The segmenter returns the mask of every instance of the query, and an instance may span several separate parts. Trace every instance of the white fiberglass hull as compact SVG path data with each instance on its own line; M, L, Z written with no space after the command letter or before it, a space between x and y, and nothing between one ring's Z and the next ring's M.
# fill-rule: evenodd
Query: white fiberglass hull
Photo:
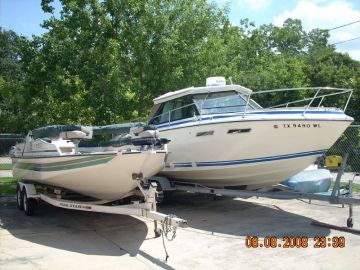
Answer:
M105 154L75 155L51 157L13 158L13 172L15 177L22 180L42 184L68 189L81 194L104 200L115 200L124 197L137 187L136 182L132 177L132 173L142 173L144 178L148 178L156 174L163 168L166 151L148 151L146 152L113 153Z
M272 113L261 115L251 114L243 116L224 116L208 119L184 121L180 124L162 125L158 126L161 135L170 139L169 153L165 167L161 173L173 180L213 186L238 186L245 185L251 188L276 184L296 174L315 162L318 157L331 147L349 125L353 119L338 111L333 113L325 111L321 114L309 112L304 114L288 110L280 115L280 111L272 110L279 113L279 116Z

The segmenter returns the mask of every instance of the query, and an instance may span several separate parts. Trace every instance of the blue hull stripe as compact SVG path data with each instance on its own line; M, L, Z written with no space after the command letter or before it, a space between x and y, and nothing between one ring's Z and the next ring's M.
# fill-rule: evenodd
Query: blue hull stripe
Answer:
M267 111L263 112L249 112L249 114L303 114L304 112L307 114L344 114L344 112L340 111L306 111Z
M174 167L192 167L192 163L190 162L185 162L181 163L174 163Z
M244 164L258 163L265 162L281 160L297 158L318 155L322 155L325 151L326 153L327 149L326 149L321 150L297 153L291 154L274 156L259 158L247 159L237 160L223 161L201 162L196 162L196 166L200 167L219 166L226 166ZM182 163L174 163L174 167L192 167L192 163L190 162L186 162Z
M325 151L326 153L326 149L322 150L318 150L316 151L304 152L286 155L273 156L261 158L248 159L238 160L227 161L207 162L197 162L196 165L200 167L213 166L225 166L234 165L245 164L256 163L272 161L289 159L303 157L317 155L322 155Z
M175 163L174 166L175 167L192 167L192 166L191 162L190 164L179 164Z

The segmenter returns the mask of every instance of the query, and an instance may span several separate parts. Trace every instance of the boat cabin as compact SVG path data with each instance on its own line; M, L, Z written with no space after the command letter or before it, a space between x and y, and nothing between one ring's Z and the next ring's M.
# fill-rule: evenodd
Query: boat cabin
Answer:
M172 92L167 93L155 99L154 100L154 106L149 117L149 124L157 125L161 124L204 115L224 114L233 113L242 113L249 110L258 109L262 107L250 98L252 91L249 89L239 85L226 85L225 78L221 77L213 77L207 79L207 83L206 87L192 87Z

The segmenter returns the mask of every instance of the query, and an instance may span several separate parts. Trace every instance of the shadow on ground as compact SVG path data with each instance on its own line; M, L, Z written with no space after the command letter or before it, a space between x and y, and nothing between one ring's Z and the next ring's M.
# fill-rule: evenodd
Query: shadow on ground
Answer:
M140 247L148 235L148 227L143 221L129 216L115 215L61 209L42 203L34 217L27 217L16 208L16 203L12 202L0 205L0 226L17 238L38 244L54 248L91 255L120 256L126 254L134 256L142 252ZM165 213L173 213L182 218L187 219L190 227L210 232L238 236L247 236L252 235L261 237L268 236L275 236L282 237L286 235L293 236L325 236L330 234L330 229L309 225L313 220L307 217L285 211L278 207L273 205L258 204L241 200L234 200L230 198L222 198L214 201L209 195L184 193L176 193L168 204L161 206L158 210Z
M120 256L126 254L130 254L130 256L136 256L142 243L146 238L148 231L147 225L142 221L130 216L116 215L76 211L57 208L47 204L43 203L38 207L35 215L31 217L26 216L17 209L16 203L9 203L0 205L0 227L6 230L15 237L24 240L38 244L54 248L90 255Z
M248 236L252 235L261 237L268 236L275 236L279 237L288 236L306 236L310 237L319 236L325 236L330 234L330 229L311 225L313 219L300 215L285 211L275 205L255 203L242 200L236 200L226 197L218 197L214 201L214 196L206 194L174 193L168 203L157 209L166 213L173 213L180 217L188 220L189 226L198 229L211 232L239 236Z

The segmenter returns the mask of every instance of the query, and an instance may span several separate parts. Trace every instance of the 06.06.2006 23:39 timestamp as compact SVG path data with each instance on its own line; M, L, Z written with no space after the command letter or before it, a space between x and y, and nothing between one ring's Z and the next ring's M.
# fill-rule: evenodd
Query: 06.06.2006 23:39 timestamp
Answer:
M262 239L256 236L247 236L245 240L245 247L250 248L306 248L310 247L315 248L345 248L345 237L341 236L326 237L324 236L316 236L311 238L304 236L297 236L293 237L287 236L282 237L279 238L275 236L266 236ZM311 243L308 242L310 238Z

